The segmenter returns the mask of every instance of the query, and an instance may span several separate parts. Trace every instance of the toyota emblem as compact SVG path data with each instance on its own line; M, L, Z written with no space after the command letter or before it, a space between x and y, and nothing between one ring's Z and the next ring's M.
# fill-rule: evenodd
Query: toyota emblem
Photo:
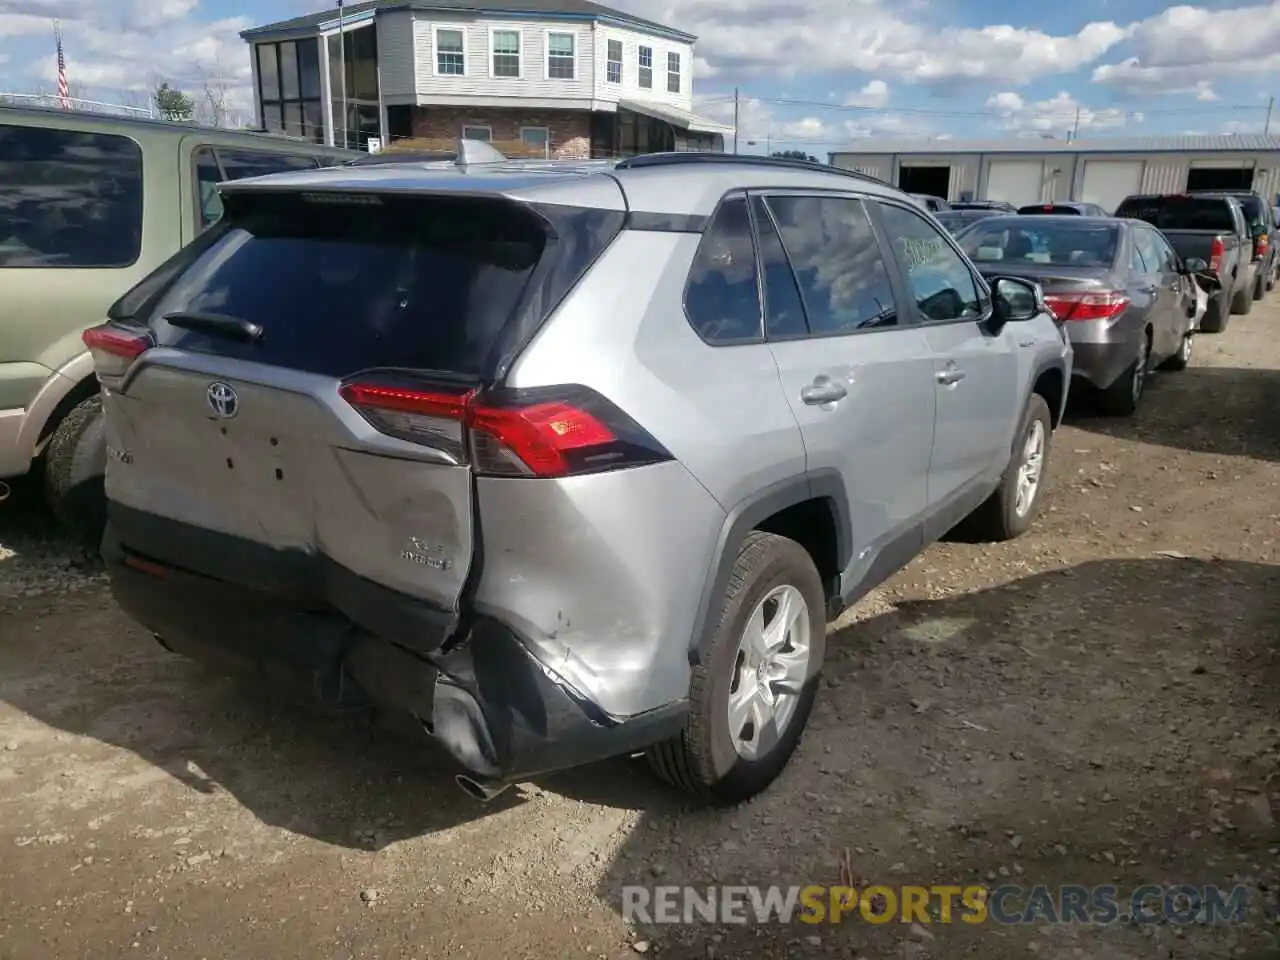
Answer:
M206 399L209 407L215 416L222 419L228 419L234 417L238 411L238 396L233 388L227 383L219 381L211 383L207 389Z

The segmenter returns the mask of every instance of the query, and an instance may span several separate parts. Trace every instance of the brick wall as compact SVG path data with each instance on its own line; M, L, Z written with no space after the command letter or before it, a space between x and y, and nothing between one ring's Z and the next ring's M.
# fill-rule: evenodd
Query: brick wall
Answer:
M520 127L547 127L549 132L551 155L558 158L588 158L590 153L590 113L586 111L564 111L531 109L440 106L414 108L412 129L414 138L428 140L455 141L461 134L464 125L490 126L495 145L500 142L520 140Z

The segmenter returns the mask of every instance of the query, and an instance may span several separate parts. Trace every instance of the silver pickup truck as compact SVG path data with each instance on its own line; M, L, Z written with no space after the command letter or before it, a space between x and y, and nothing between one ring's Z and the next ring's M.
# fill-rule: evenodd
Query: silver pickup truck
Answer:
M1253 259L1253 239L1241 205L1235 197L1180 194L1136 195L1127 198L1116 208L1116 217L1144 220L1159 229L1183 261L1195 258L1204 260L1221 285L1210 299L1200 329L1206 332L1220 332L1226 329L1230 314L1248 314L1253 306L1257 266Z

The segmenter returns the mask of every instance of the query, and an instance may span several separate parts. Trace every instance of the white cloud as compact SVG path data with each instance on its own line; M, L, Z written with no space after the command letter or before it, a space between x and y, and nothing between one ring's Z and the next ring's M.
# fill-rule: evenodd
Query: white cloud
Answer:
M887 111L855 111L835 110L823 115L782 116L778 107L755 98L742 98L739 103L739 146L753 140L761 148L769 147L775 150L796 147L817 154L840 148L852 140L868 137L921 137L931 134L931 129L920 117ZM694 104L699 112L731 123L733 119L733 101L718 97Z
M1093 109L1086 107L1065 91L1045 100L1028 102L1016 92L1005 91L994 94L987 99L985 107L997 117L999 125L1004 129L1030 135L1052 134L1059 135L1074 131L1113 129L1144 122L1143 114L1114 108Z
M922 25L938 22L933 17L907 16L912 5L881 0L652 0L617 0L633 12L663 22L673 23L698 36L698 53L713 69L749 74L769 71L784 75L821 71L861 71L918 83L937 84L953 79L996 80L1020 85L1046 75L1073 72L1096 61L1127 36L1127 29L1112 22L1091 22L1072 35L1054 36L1038 30L996 24L978 29Z
M206 100L206 85L218 96L232 119L248 121L252 116L251 71L247 46L237 34L254 24L246 17L200 20L200 0L95 0L74 5L58 0L0 0L0 43L7 36L48 34L47 51L23 65L26 81L17 80L17 63L10 64L11 83L52 93L58 78L49 17L54 11L60 13L68 80L76 96L133 106L149 105L151 92L163 80L191 95L200 107Z
M1133 55L1117 63L1100 65L1093 72L1093 80L1130 94L1194 91L1198 100L1214 100L1209 84L1213 79L1235 75L1262 74L1280 71L1280 1L1267 4L1215 10L1185 5L1174 6L1132 26L1130 38Z
M844 101L845 105L862 107L881 108L886 105L890 97L890 91L888 85L882 80L876 79L871 81L859 90L849 94Z

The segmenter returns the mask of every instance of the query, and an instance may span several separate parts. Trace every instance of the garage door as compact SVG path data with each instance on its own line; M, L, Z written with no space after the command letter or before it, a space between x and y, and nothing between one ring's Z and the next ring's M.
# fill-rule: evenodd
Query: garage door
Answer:
M1140 192L1145 163L1141 161L1113 161L1094 160L1085 162L1080 200L1098 204L1109 213L1113 212L1126 197Z
M985 199L1010 202L1015 205L1033 204L1041 201L1044 166L1040 161L993 161L989 164L986 194Z

